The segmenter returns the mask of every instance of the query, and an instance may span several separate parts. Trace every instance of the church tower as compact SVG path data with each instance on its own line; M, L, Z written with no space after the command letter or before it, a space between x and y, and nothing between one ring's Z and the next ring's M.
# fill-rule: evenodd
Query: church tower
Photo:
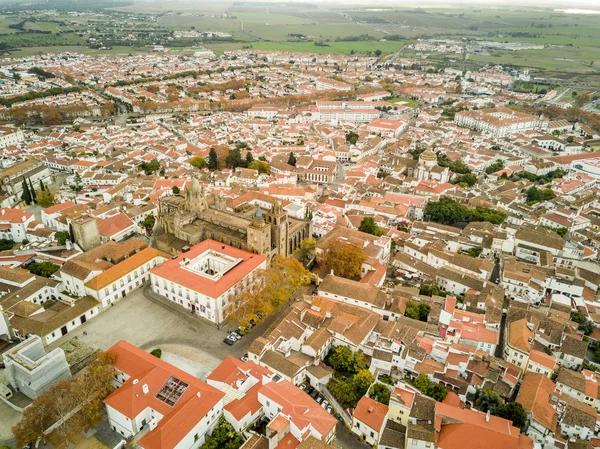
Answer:
M271 226L265 220L260 208L258 206L250 225L247 229L247 244L249 250L265 256L269 259L271 251Z
M279 255L283 256L287 256L289 252L288 244L289 228L289 224L287 218L287 213L284 211L280 201L276 201L268 215L269 215L269 221L271 225L272 243L273 247L278 248Z

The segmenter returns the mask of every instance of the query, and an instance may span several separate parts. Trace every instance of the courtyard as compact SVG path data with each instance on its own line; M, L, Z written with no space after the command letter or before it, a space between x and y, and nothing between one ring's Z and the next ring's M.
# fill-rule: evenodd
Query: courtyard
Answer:
M69 339L76 338L92 347L105 350L121 340L125 340L147 351L160 347L164 360L202 379L218 366L223 359L230 355L238 358L245 354L252 341L263 333L265 329L279 314L271 317L252 330L232 346L222 343L228 332L225 328L219 329L179 306L171 303L167 299L159 297L148 286L131 292L128 296L52 345L51 349Z

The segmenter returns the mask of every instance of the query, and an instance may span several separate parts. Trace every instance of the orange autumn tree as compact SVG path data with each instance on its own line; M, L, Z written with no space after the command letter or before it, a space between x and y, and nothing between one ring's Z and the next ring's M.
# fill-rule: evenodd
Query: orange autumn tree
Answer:
M362 249L358 246L342 242L333 242L324 249L324 252L320 259L319 263L324 269L324 274L329 274L332 270L334 275L350 279L360 277L362 272L362 264L366 261L366 257Z
M257 323L280 308L285 302L290 300L294 292L300 287L309 283L311 275L295 257L289 257L275 256L267 269L259 271L251 282L228 301L223 314L227 320L237 324L242 327L246 327L251 321Z
M115 353L99 352L94 359L85 368L70 379L61 381L51 387L35 399L32 405L24 410L22 418L12 429L19 447L24 447L28 442L34 443L42 439L49 438L60 442L58 448L67 448L82 431L87 431L101 420L104 412L103 401L114 389L112 382L115 373L113 365L115 358Z

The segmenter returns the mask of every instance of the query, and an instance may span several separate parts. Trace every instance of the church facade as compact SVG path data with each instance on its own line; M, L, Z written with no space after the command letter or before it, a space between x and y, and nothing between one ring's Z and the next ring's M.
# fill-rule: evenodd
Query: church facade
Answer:
M158 249L174 254L184 246L193 245L209 238L231 246L266 256L268 261L275 255L289 256L299 247L301 241L312 236L312 222L289 217L280 200L254 192L244 195L241 201L230 204L221 196L207 193L195 178L183 195L172 195L159 198L159 225L165 233L156 238Z

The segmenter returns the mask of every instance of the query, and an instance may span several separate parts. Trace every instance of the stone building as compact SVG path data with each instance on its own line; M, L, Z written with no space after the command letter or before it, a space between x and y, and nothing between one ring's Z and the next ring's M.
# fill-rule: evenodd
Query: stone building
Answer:
M9 350L3 354L3 361L6 367L5 375L11 386L17 391L21 392L33 400L57 382L72 377L63 349L57 348L47 353L40 337L36 336L31 337Z
M312 222L290 217L279 199L255 192L249 192L234 200L226 201L223 197L213 194L209 195L195 178L183 195L171 195L159 199L159 225L165 233L156 238L158 249L174 254L185 246L194 245L206 239L212 239L231 246L266 256L268 261L275 255L290 256L298 247L302 240L312 236Z

